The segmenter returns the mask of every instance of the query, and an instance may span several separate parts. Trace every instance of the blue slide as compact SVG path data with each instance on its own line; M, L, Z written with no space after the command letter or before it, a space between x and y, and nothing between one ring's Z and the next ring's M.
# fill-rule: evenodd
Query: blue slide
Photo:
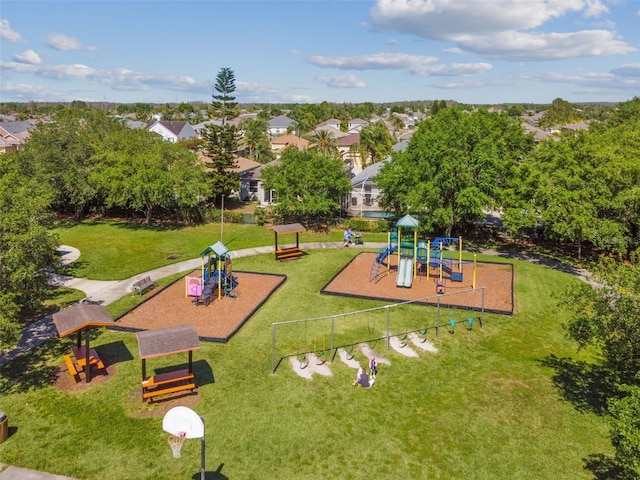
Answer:
M399 267L398 265L397 281L396 283L398 287L411 287L413 278L413 259L408 257L401 257Z

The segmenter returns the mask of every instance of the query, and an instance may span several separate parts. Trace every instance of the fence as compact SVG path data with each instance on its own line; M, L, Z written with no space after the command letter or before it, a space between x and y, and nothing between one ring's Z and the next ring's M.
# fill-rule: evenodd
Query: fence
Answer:
M332 361L339 347L351 349L360 343L372 343L383 342L389 350L391 337L397 336L401 337L414 332L424 337L430 334L439 339L441 327L450 328L452 319L455 323L468 322L469 317L478 320L481 329L484 323L484 309L485 291L483 287L434 296L362 310L328 316L272 323L272 374L283 359L294 356L305 356L310 352ZM466 306L456 305L456 297L464 294Z

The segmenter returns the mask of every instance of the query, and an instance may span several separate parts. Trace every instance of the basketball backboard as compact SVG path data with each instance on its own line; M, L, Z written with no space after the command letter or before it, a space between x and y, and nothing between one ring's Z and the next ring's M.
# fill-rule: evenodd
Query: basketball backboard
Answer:
M185 434L186 439L199 438L204 437L204 424L200 416L192 410L183 406L178 406L170 409L163 418L163 430L172 435L177 435Z

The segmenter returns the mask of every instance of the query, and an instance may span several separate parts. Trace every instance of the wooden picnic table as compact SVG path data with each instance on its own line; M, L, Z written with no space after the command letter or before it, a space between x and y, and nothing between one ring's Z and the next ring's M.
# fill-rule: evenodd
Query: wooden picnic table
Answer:
M84 346L79 347L75 346L71 348L77 364L79 367L84 370L86 366L86 350ZM97 353L95 349L89 349L89 361L90 367L94 365L99 369L105 369L104 364Z

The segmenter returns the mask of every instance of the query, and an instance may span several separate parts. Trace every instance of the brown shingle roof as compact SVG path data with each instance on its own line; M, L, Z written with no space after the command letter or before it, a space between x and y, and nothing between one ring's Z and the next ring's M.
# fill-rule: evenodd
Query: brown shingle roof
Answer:
M195 326L188 324L152 330L141 331L136 333L139 345L140 358L144 359L195 350L200 348L200 341Z
M57 313L53 314L53 320L60 337L62 337L87 327L96 326L114 326L115 322L107 311L104 306L98 305L84 304L80 303L69 307Z

